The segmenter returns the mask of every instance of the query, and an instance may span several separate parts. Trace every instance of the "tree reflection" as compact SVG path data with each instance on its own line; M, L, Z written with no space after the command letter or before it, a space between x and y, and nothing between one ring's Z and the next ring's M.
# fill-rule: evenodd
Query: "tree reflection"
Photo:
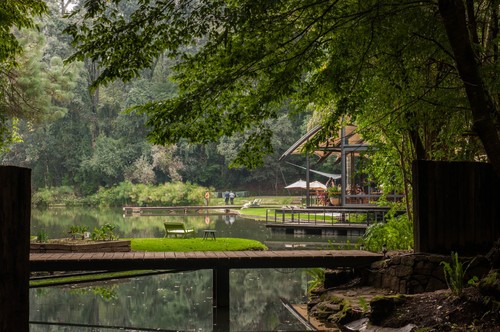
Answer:
M30 321L61 322L82 324L144 328L159 328L163 329L212 331L212 270L201 270L135 278L109 284L100 283L95 287L80 288L76 290L69 288L57 288L31 289L30 294ZM280 302L280 296L296 302L302 300L306 296L307 276L303 270L291 271L268 269L262 270L231 270L230 279L230 315L232 331L273 330L284 325L296 330L301 328L299 324L284 324L293 319ZM47 331L47 326L32 324L30 331Z

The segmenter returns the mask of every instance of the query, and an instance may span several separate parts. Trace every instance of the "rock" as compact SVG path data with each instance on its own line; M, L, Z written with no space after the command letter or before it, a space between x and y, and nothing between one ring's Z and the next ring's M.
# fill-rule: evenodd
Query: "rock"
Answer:
M403 327L399 328L388 328L371 325L368 318L363 318L340 327L342 332L411 332L416 330L416 326L412 324L409 324Z
M366 331L366 328L369 323L369 319L367 318L361 318L361 319L354 321L342 326L340 326L340 330L343 332L353 332Z
M494 270L496 271L491 271L487 276L480 280L478 286L480 293L486 296L494 297L497 301L500 300L500 274L498 270Z
M363 317L363 312L357 309L353 308L348 304L345 304L341 311L331 315L328 317L328 321L336 323L339 325L345 324L352 321L357 320Z
M354 278L354 273L353 269L338 269L334 270L329 270L325 271L324 289L325 288L326 289L346 284Z
M487 254L486 257L489 261L491 265L492 269L500 269L500 239L498 239L494 244L493 246Z
M381 323L385 319L390 316L396 307L396 306L401 304L405 302L406 297L402 295L396 296L387 296L373 299L370 303L371 310L370 317L370 321L376 325Z

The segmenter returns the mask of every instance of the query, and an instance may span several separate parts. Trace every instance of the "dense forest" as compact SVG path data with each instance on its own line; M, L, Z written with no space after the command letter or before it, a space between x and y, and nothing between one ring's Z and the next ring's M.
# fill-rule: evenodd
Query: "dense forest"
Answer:
M99 72L98 64L88 59L77 63L65 64L64 60L73 52L69 36L62 33L67 26L66 10L77 1L50 0L46 2L50 10L39 22L39 32L33 29L18 31L17 36L24 50L19 60L18 80L28 92L33 101L28 107L33 109L34 118L13 122L17 131L12 144L5 147L0 157L0 164L15 165L32 168L33 189L63 186L74 187L77 192L84 195L94 193L101 187L112 187L124 181L147 184L157 184L173 181L186 181L222 191L227 189L251 191L256 194L282 194L286 184L304 177L304 171L289 165L278 162L279 156L305 132L310 113L303 111L292 117L287 117L288 109L282 109L282 114L272 121L274 153L266 157L264 166L251 170L244 167L229 167L242 141L241 136L224 137L215 142L204 144L192 144L185 141L165 146L150 144L146 138L148 129L145 125L146 116L128 110L133 106L150 101L175 96L177 88L170 80L172 61L166 57L157 58L153 66L143 71L141 77L126 83L118 82L92 90L88 88ZM297 162L303 164L300 155ZM128 11L126 2L123 11Z
M9 3L5 15L13 19L0 23L5 35L0 53L2 65L0 128L0 163L31 167L34 189L68 185L84 195L122 183L147 184L182 181L222 190L248 190L256 194L281 193L285 185L305 176L303 170L278 161L279 156L313 125L322 124L323 130L315 139L324 140L336 135L341 124L351 122L372 146L364 171L387 192L394 190L405 193L411 202L411 163L414 159L489 161L500 175L499 100L499 9L497 1L444 0L419 2L382 0L352 1L204 1L136 0L132 1L29 0ZM331 172L339 172L333 157L314 167ZM296 164L304 165L304 156L294 156Z

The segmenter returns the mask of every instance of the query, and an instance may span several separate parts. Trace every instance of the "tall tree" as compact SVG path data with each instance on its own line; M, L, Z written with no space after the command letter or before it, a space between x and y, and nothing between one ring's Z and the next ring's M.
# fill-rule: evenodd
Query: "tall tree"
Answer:
M363 1L290 0L277 2L263 0L213 1L196 1L138 0L139 7L128 17L119 16L116 2L87 2L84 20L73 24L69 31L79 49L72 59L88 56L100 63L103 70L93 85L105 84L116 78L128 80L138 75L140 69L147 68L165 51L182 60L176 68L180 95L176 98L147 103L137 108L149 114L150 138L157 143L174 142L185 136L192 142L205 142L253 128L254 135L249 136L237 160L243 163L258 165L262 154L271 150L271 133L263 120L276 117L277 106L290 97L303 106L314 101L317 107L329 111L325 115L325 129L331 132L341 115L349 114L354 117L371 117L373 124L380 120L381 112L369 113L383 96L382 91L396 97L382 107L403 125L417 157L432 158L426 151L432 139L448 135L436 126L427 132L431 137L423 136L421 119L442 112L441 120L451 115L456 119L461 118L460 127L453 129L461 133L471 126L478 135L491 162L500 177L500 147L498 133L494 128L498 121L498 0L487 0L478 2L458 0L422 1L369 0ZM187 46L200 43L203 47L196 52ZM425 75L415 75L419 68L424 70Z
M484 75L498 74L498 69L492 71L488 66L498 67L499 21L498 13L500 5L500 1L486 1L476 6L472 0L443 0L439 0L439 9L454 57L458 73L463 82L469 102L473 120L473 129L480 138L491 162L494 166L498 177L500 177L500 146L499 131L497 127L500 116L499 91L497 83L492 86L496 88L492 92L485 82ZM496 101L491 94L496 93Z
M21 84L18 84L18 80L19 74L16 69L18 64L18 59L23 49L18 39L20 29L31 29L36 26L35 17L39 16L46 12L47 8L43 0L38 0L16 1L9 0L3 2L0 8L0 52L0 152L10 142L16 139L15 131L15 126L16 118L28 118L33 117L33 110L36 104Z

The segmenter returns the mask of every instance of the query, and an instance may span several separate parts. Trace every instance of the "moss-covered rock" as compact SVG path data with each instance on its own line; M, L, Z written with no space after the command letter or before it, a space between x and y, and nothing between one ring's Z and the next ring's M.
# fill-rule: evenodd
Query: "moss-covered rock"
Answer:
M500 298L500 272L497 270L493 270L485 277L479 281L478 287L482 295L492 297L498 301Z
M354 308L349 301L344 300L339 306L340 310L333 314L328 317L328 321L334 323L338 325L342 325L353 321L362 318L364 314L360 309Z

